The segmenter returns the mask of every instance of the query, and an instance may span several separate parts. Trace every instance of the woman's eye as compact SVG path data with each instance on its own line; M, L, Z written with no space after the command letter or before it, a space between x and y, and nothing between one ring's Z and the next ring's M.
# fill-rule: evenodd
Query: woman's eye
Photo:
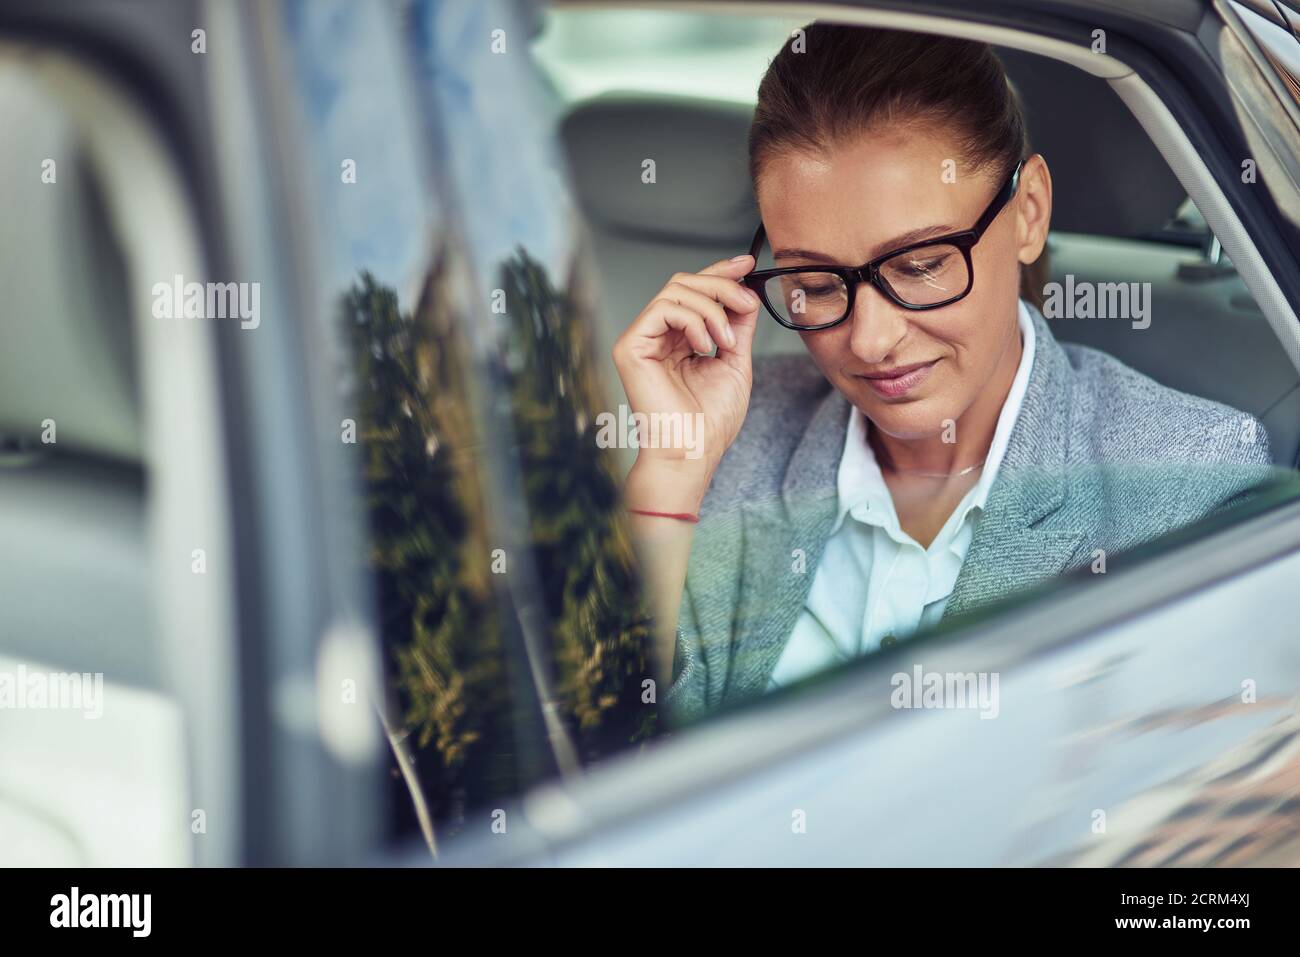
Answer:
M949 258L947 255L923 260L914 260L905 263L902 270L905 275L917 278L925 278L941 271Z

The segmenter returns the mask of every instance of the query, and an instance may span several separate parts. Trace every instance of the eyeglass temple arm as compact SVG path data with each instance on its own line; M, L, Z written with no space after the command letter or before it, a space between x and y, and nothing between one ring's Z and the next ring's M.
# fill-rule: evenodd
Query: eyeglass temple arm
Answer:
M765 237L765 227L760 223L750 247L749 253L755 260L755 265L757 268L757 257Z

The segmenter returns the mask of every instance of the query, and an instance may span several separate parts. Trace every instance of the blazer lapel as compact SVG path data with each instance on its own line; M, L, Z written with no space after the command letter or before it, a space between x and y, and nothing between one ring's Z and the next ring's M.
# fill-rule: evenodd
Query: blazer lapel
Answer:
M844 445L850 411L848 401L833 389L819 405L786 467L779 500L743 503L743 551L742 572L725 696L728 700L762 693L799 617L837 514L837 472Z
M703 659L706 677L703 702L708 709L716 708L721 702L726 685L735 614L740 594L740 576L735 573L742 554L742 520L738 510L726 510L702 519L707 525L702 524L694 539L686 579L686 594L696 626L693 631L700 644L694 652Z
M955 585L944 611L944 619L1000 598L1063 572L1085 534L1076 528L1044 528L1039 525L1064 505L1068 492L1068 446L1072 377L1069 361L1039 313L1031 306L1030 313L1036 332L1036 354L1024 400L1004 458Z

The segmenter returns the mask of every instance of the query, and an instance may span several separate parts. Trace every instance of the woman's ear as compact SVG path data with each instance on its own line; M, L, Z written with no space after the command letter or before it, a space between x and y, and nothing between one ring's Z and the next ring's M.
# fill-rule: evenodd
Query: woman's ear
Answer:
M1023 264L1031 264L1038 260L1045 246L1050 225L1052 201L1052 183L1047 164L1041 155L1036 153L1026 160L1021 172L1015 204L1017 221L1018 260Z

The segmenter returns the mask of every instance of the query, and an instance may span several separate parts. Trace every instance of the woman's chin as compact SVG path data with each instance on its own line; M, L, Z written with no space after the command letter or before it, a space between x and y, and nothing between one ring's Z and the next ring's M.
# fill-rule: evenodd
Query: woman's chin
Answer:
M858 408L880 431L898 440L913 441L932 438L941 435L950 423L955 422L956 418L947 407L947 403L942 403L934 399L918 400L902 404L896 404L877 401L857 402Z

